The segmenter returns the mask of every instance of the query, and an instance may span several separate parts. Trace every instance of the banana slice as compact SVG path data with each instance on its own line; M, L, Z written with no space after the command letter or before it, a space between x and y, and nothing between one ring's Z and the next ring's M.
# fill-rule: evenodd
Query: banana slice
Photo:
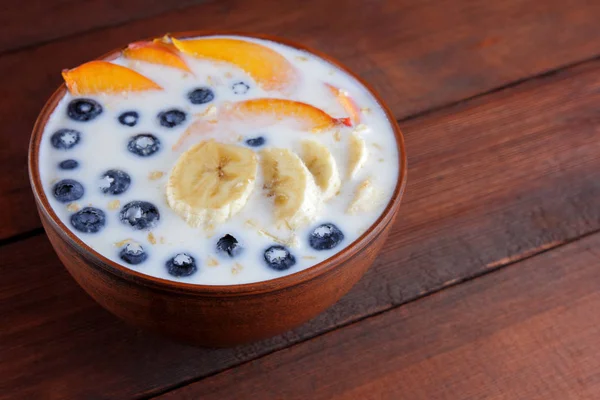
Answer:
M378 206L379 201L381 198L381 191L375 186L374 186L370 179L365 179L357 188L354 197L347 210L347 213L354 215L360 212L366 212L372 210Z
M349 148L349 156L348 171L348 175L350 179L354 178L359 169L362 168L366 162L368 157L368 153L366 145L364 140L355 132L350 135Z
M313 176L316 183L323 193L323 200L327 200L336 195L341 185L341 181L339 175L336 162L333 156L327 147L313 140L304 140L302 143L302 149L301 158L304 163Z
M275 148L270 148L261 151L261 165L264 177L264 185L269 197L274 197L275 215L278 220L283 220L293 228L301 226L308 223L316 218L322 206L322 195L312 175L299 157L289 149Z
M254 188L255 184L258 163L256 155L252 150L235 145L222 144L212 140L199 142L181 155L171 172L167 185L166 193L169 206L191 226L196 227L206 227L215 223L224 222L237 213L243 208Z

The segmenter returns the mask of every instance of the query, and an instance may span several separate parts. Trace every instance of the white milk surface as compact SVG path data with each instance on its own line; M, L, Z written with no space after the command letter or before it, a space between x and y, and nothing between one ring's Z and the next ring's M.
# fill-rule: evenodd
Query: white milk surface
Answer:
M392 128L383 111L366 89L354 79L319 57L279 44L263 40L240 38L253 41L272 48L287 58L300 71L301 81L292 93L286 94L263 90L243 71L233 65L212 62L182 55L195 75L172 68L121 58L111 61L133 69L158 83L165 90L123 95L82 96L98 101L103 107L103 113L89 122L76 122L67 116L66 109L73 96L68 94L61 100L46 126L40 149L40 172L46 195L59 218L88 246L116 263L151 276L194 284L223 285L246 283L268 280L301 271L325 260L352 243L374 223L389 202L398 178L398 155ZM181 154L201 138L192 138L175 152L171 148L190 124L212 104L218 108L224 103L262 97L285 98L309 103L337 118L347 116L345 110L325 86L325 82L345 90L363 110L360 134L367 144L369 160L353 179L346 178L349 136L357 127L342 127L319 133L301 131L287 125L277 124L266 127L253 127L251 122L234 126L237 135L224 135L217 130L212 136L220 142L244 145L244 139L262 135L266 140L265 146L252 149L258 152L267 147L284 147L300 153L302 139L310 138L325 144L335 157L342 181L340 193L327 202L314 222L293 232L278 226L274 218L272 198L265 196L259 165L256 187L242 211L210 232L190 226L167 205L165 190L170 171ZM153 203L160 211L160 221L151 231L135 230L119 221L119 212L122 206L135 199ZM81 233L71 227L70 218L75 207L91 206L104 210L107 224L99 233ZM335 249L316 251L309 246L308 234L322 223L334 223L344 234L345 238ZM367 179L382 192L373 210L352 215L346 212L358 185ZM295 257L297 263L286 271L270 269L264 259L264 251L277 242L265 232L289 242L288 249ZM142 133L152 133L162 141L161 151L144 159L129 152L126 147L130 137ZM100 176L108 169L121 169L131 176L131 187L121 195L102 194ZM57 202L51 189L56 182L65 178L75 179L84 186L85 195L71 205ZM195 258L199 270L191 276L180 278L169 275L165 264L167 260L183 252ZM51 146L50 136L61 127L81 131L81 141L70 150L58 150ZM127 239L137 242L148 254L147 260L139 265L129 265L119 258L122 242ZM173 108L187 112L186 123L171 129L160 126L157 117L158 113ZM227 233L234 236L245 249L234 258L216 252L216 242ZM216 98L208 104L192 105L186 94L197 87L211 87ZM120 124L117 118L124 111L137 111L141 117L134 128ZM73 170L61 170L57 165L66 158L79 161L79 167ZM232 85L241 80L251 87L245 95L233 93ZM164 172L160 179L150 180L151 172ZM121 203L118 207L108 205L116 199ZM339 129L338 141L333 133Z

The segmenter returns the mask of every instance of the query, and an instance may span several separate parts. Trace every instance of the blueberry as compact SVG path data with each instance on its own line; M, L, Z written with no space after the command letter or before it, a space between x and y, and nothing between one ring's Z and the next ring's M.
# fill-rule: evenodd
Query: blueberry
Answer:
M79 165L78 161L72 159L68 159L59 163L59 168L65 170L71 170L77 168Z
M155 136L151 134L147 134L139 134L131 137L128 143L128 150L132 153L142 157L147 157L152 155L158 151L161 147L161 143L159 139Z
M309 235L309 244L313 249L318 250L329 250L337 246L344 239L344 235L340 229L335 225L331 223L325 223L315 228Z
M119 215L121 222L136 230L140 230L153 228L158 223L160 216L158 209L152 203L144 201L133 201L126 204L121 210Z
M232 85L232 89L234 93L239 95L247 93L250 87L250 86L245 83L246 82L239 81L241 82L237 82Z
M185 277L191 275L197 271L197 267L195 259L191 256L185 253L179 253L168 260L166 263L167 270L170 275L177 277Z
M214 98L214 92L209 88L205 87L201 87L193 90L188 93L187 96L190 102L196 105L203 104L211 102Z
M264 145L265 141L266 141L264 137L260 136L259 137L251 138L248 139L244 142L249 146L254 147L258 147Z
M85 207L71 216L71 223L74 228L79 231L85 233L96 233L102 229L105 225L106 220L105 215L103 211L97 208L91 207Z
M70 101L67 110L67 115L72 119L76 121L84 122L93 120L100 115L103 111L102 106L97 102L91 99L81 98Z
M288 249L282 246L278 245L274 245L265 250L264 255L264 259L269 267L276 270L281 271L286 270L295 265L296 261L295 257L290 253Z
M158 117L160 125L168 128L172 128L183 123L186 119L186 113L180 110L176 109L172 109L158 113Z
M130 175L121 170L111 169L102 174L100 182L100 187L101 191L105 194L118 195L123 193L129 188L131 181Z
M84 190L83 186L79 182L72 179L65 179L56 183L53 188L53 192L54 196L59 202L66 203L78 200L84 195Z
M241 253L243 249L236 238L229 234L226 235L219 239L216 246L218 252L228 254L231 258L235 257Z
M138 112L134 111L129 111L122 113L118 118L119 122L124 125L131 127L135 126L138 122L139 116Z
M143 262L147 259L148 255L144 250L142 246L137 243L133 242L129 242L120 250L119 256L122 260L129 264L133 265L137 265Z
M67 150L72 148L79 143L81 135L79 131L71 129L61 129L52 134L51 139L51 143L54 148L62 150Z

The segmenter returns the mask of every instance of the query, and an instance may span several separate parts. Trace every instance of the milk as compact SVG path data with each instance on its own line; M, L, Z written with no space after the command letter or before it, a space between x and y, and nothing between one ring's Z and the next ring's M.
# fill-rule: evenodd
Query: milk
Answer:
M119 58L111 62L131 68L161 85L165 90L117 95L81 96L97 100L103 107L103 113L92 121L80 122L70 119L66 113L67 106L74 97L67 93L57 106L46 125L40 147L40 173L46 195L55 213L68 228L88 246L110 260L144 274L169 280L203 285L227 285L265 281L301 271L329 258L355 241L376 221L390 200L398 179L398 155L392 126L375 100L361 84L334 66L314 55L273 42L257 39L239 38L267 46L280 53L296 67L301 76L301 83L290 94L263 90L243 71L236 66L182 55L195 75L173 68ZM183 219L170 209L165 196L165 187L171 170L181 153L201 139L213 138L218 141L245 146L244 140L262 135L266 140L264 146L250 149L257 150L268 147L284 147L300 153L301 141L308 138L318 141L327 146L336 160L342 182L339 194L326 202L320 214L313 223L293 231L275 221L272 200L265 196L260 168L254 190L244 208L232 218L209 229L189 227ZM213 106L219 109L229 102L265 97L285 98L305 102L321 109L337 119L348 114L325 86L325 82L345 90L363 110L359 127L342 127L319 133L303 132L288 124L277 124L258 128L250 122L234 124L231 128L235 134L225 134L217 130L202 138L192 137L175 151L172 147L191 123ZM136 200L151 202L160 210L160 220L152 230L135 230L119 221L119 211L127 203ZM77 208L92 206L104 210L107 225L98 233L82 233L71 227L70 218ZM316 251L308 245L309 233L323 223L333 223L344 233L344 240L332 250ZM348 137L356 129L368 147L368 160L352 180L347 177ZM381 194L372 210L351 215L346 211L354 196L357 188L368 178ZM128 152L127 147L130 138L140 133L151 133L161 141L161 150L149 157L140 157ZM57 181L68 178L78 180L85 188L84 197L72 203L64 204L54 198L52 188ZM265 261L265 250L281 241L297 261L291 268L281 271L270 268ZM109 169L119 169L128 173L132 179L129 188L121 195L106 195L100 190L111 182L99 178ZM199 269L190 276L177 278L168 274L165 262L181 253L193 256ZM58 150L51 146L50 136L62 127L81 131L80 142L69 150ZM130 265L119 258L119 251L128 243L141 245L149 257L139 265ZM185 123L171 129L160 126L156 117L159 113L173 108L183 110L187 114ZM216 252L216 242L226 234L233 235L245 249L234 258ZM209 87L215 92L215 99L207 104L192 105L186 94L197 87ZM138 124L132 127L119 123L118 118L124 111L138 111ZM67 159L76 159L80 166L71 170L58 169L58 164ZM244 94L245 85L250 87Z

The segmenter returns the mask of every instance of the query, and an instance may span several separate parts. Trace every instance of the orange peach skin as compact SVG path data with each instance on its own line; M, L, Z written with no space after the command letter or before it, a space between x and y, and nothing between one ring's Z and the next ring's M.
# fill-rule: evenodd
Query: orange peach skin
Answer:
M338 101L347 112L353 124L359 124L361 121L361 113L359 108L353 98L349 96L346 92L330 84L326 83L326 86L337 99Z
M138 42L130 44L123 52L123 55L127 58L175 68L188 72L192 72L187 64L178 53L179 53L174 47L160 42L155 41L153 42Z
M287 91L296 83L297 75L295 68L287 59L277 52L271 49L253 42L243 40L223 38L212 38L192 40L180 40L172 38L173 44L181 51L195 57L230 63L239 67L247 73L265 90L274 90Z
M162 87L139 73L128 68L105 61L92 61L70 70L63 70L62 74L69 92L74 95L87 95L104 93L109 94L120 94L124 92L131 92L151 90L162 90Z

